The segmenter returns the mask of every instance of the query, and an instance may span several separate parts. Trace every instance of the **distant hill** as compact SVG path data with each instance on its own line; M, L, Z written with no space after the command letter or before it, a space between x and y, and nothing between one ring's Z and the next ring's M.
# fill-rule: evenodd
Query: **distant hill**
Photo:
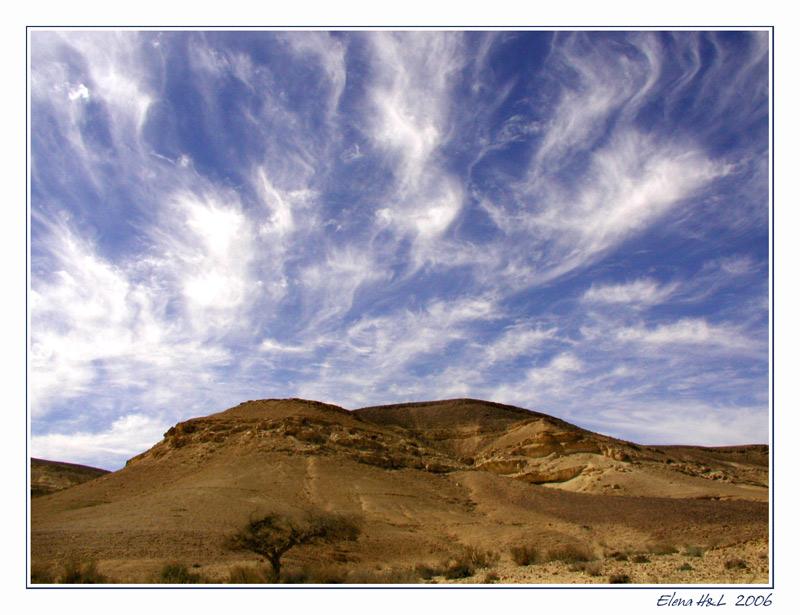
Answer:
M225 550L225 537L253 517L270 511L290 515L310 508L355 515L364 521L363 536L355 543L293 549L286 557L286 569L325 564L376 569L405 568L435 562L467 547L497 551L506 566L515 545L535 545L540 551L581 547L602 558L618 552L639 552L653 545L763 545L768 536L768 451L764 446L726 448L643 446L598 434L545 414L480 400L462 399L364 408L353 411L315 401L293 399L248 401L228 410L178 423L155 446L130 460L124 469L31 502L31 557L34 562L54 563L69 554L98 561L103 572L124 580L147 580L164 562L183 561L212 577L223 575L235 564L256 562L257 558ZM562 577L548 571L543 582L585 582L586 574L564 570ZM710 576L692 576L705 582L736 581L721 563ZM754 555L753 566L765 564ZM625 573L642 574L642 567ZM613 566L627 565L619 558Z
M92 467L76 464L32 458L30 459L31 473L30 494L32 498L50 494L94 479L109 473L109 471Z

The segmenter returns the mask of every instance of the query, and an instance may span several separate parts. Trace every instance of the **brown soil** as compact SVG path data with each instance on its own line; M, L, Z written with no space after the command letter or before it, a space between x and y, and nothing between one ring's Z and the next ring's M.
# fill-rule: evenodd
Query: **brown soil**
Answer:
M34 566L56 568L70 558L98 561L100 571L121 582L148 583L165 563L179 561L210 580L223 581L237 564L260 565L257 556L227 551L224 538L256 515L272 511L289 514L312 508L354 515L362 521L363 534L357 542L294 548L284 556L284 570L323 565L357 575L346 578L382 580L393 570L403 582L540 583L608 583L613 575L626 575L633 583L768 583L768 450L764 446L720 448L641 446L596 434L540 413L474 400L456 400L362 409L352 412L334 406L302 400L260 400L176 425L150 450L130 460L124 469L31 502L31 555ZM463 579L446 579L442 574L423 580L408 572L421 564L437 570L445 560L462 558L467 548L497 554L491 566ZM580 550L592 563L546 562L523 567L512 562L511 549L528 544L542 554L562 549ZM647 562L632 561L636 554L646 554Z

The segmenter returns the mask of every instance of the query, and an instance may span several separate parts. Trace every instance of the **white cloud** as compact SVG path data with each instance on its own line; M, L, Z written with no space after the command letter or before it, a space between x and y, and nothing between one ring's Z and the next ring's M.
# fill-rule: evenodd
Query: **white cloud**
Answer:
M699 400L685 399L677 403L666 400L651 400L645 404L632 400L611 401L592 415L587 415L583 426L644 444L674 444L708 446L724 446L769 443L768 422L764 419L762 407L719 403L707 403Z
M374 111L372 136L377 143L400 155L400 185L412 190L419 185L431 157L444 136L448 107L450 76L459 64L458 55L459 34L455 33L416 33L412 32L394 33L383 32L373 34L369 40L378 74L370 95Z
M508 329L499 337L488 345L483 352L491 362L499 362L512 360L529 354L542 346L544 342L554 339L558 331L556 327L548 329L535 328L535 329L523 326L515 326Z
M603 285L592 285L583 296L583 300L590 303L611 304L631 304L635 306L646 306L658 304L664 302L676 289L677 284L662 285L651 279L639 279L627 283Z
M748 349L759 348L766 340L759 344L750 339L736 328L728 325L713 325L701 318L686 318L673 323L660 325L652 328L642 326L621 328L617 333L617 338L624 342L637 342L654 345L696 345L712 349L717 348L735 351L744 351Z
M313 347L309 347L283 344L273 339L264 339L259 346L259 351L269 354L279 354L300 355L307 354L313 351Z
M346 46L342 41L335 39L331 32L298 32L283 33L283 37L289 44L294 53L298 55L301 62L309 58L317 62L322 69L330 92L327 103L328 115L332 116L336 113L339 102L346 85L347 75L345 62Z
M32 279L31 300L31 408L34 416L46 414L54 402L87 393L94 388L154 385L160 379L192 374L199 379L210 369L227 361L228 352L203 340L176 319L167 317L170 295L155 280L137 281L134 277L136 271L112 264L97 254L94 246L66 227L52 227L47 246L57 272L51 279Z
M70 101L82 100L84 101L89 100L90 96L89 90L85 85L81 83L76 86L72 86L67 83L68 91L68 97Z
M746 255L738 255L721 259L716 263L723 272L732 276L739 276L751 274L757 272L760 268L758 264L750 257Z
M52 33L33 33L32 45L66 44L81 55L86 67L89 86L83 86L87 96L90 88L93 97L104 102L113 120L110 125L120 130L114 135L119 141L132 134L138 135L144 123L149 108L155 97L148 84L148 74L138 35L132 32L97 32L61 31L55 39ZM83 91L78 93L83 98Z
M254 223L246 216L237 200L213 193L199 194L180 192L171 197L169 207L163 210L161 226L150 230L156 245L153 260L161 274L181 293L187 315L198 335L217 335L229 329L234 329L247 325L243 315L254 298L253 291L258 288L253 265L255 257Z
M553 233L565 257L561 262L552 265L551 275L563 273L588 262L636 232L642 231L680 202L694 195L711 181L725 173L725 168L714 163L699 151L673 144L655 142L649 137L634 131L626 131L615 138L607 145L592 154L589 170L572 193L551 184L545 193L546 210L530 214L529 223L533 232Z
M78 431L70 433L51 433L40 435L32 435L30 443L30 454L34 457L60 461L65 460L75 463L81 463L107 469L116 469L120 457L132 457L148 449L160 440L168 424L160 419L142 414L127 414L115 420L108 430L95 433L86 431Z

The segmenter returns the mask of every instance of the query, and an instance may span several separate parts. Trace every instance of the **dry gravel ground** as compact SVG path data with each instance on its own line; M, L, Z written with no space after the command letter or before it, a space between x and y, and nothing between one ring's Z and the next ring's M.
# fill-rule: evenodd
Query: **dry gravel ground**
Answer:
M645 554L649 562L635 563L631 554L626 561L619 561L614 558L606 558L576 565L559 562L552 562L527 566L519 566L510 561L501 561L491 569L480 571L473 578L456 580L436 579L440 583L521 584L545 584L550 585L573 584L611 584L614 577L626 576L630 583L647 585L660 584L674 585L687 584L769 584L769 551L767 540L755 540L744 544L708 549L700 557L683 553L661 555Z
M765 446L715 448L642 446L594 434L554 418L517 408L473 400L400 405L352 412L334 406L301 400L267 400L246 403L221 413L180 423L150 450L132 459L122 470L31 501L31 558L35 567L57 569L69 560L97 561L99 570L124 583L150 583L166 563L182 562L193 572L220 582L237 565L258 565L258 556L229 552L223 539L254 515L275 511L290 515L309 508L353 515L362 523L363 534L356 543L297 547L285 555L284 570L297 571L311 566L359 572L360 579L385 580L393 569L397 580L417 565L435 566L467 549L498 552L499 562L460 582L533 583L553 584L608 583L612 575L627 575L633 583L768 583L768 451ZM520 567L511 562L511 548L531 544L540 552L578 547L597 559L578 570L575 565L553 562ZM702 557L659 555L665 545L707 549ZM633 562L635 553L646 553L650 562ZM610 558L614 552L628 554L628 562Z

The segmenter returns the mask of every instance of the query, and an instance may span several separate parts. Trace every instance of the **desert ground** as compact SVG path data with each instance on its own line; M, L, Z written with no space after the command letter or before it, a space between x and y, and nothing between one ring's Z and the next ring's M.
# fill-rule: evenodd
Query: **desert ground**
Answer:
M727 447L645 446L604 436L541 413L484 401L463 399L365 408L352 411L319 402L292 399L249 401L228 410L175 424L153 448L131 459L123 469L31 500L31 581L49 583L63 581L65 567L92 569L93 578L78 575L74 582L141 583L172 582L244 583L293 582L305 583L654 584L769 584L769 451L765 445ZM230 549L230 537L250 522L268 513L296 519L315 511L348 516L361 528L358 539L296 545L284 554L280 579L270 575L270 564L256 553Z

